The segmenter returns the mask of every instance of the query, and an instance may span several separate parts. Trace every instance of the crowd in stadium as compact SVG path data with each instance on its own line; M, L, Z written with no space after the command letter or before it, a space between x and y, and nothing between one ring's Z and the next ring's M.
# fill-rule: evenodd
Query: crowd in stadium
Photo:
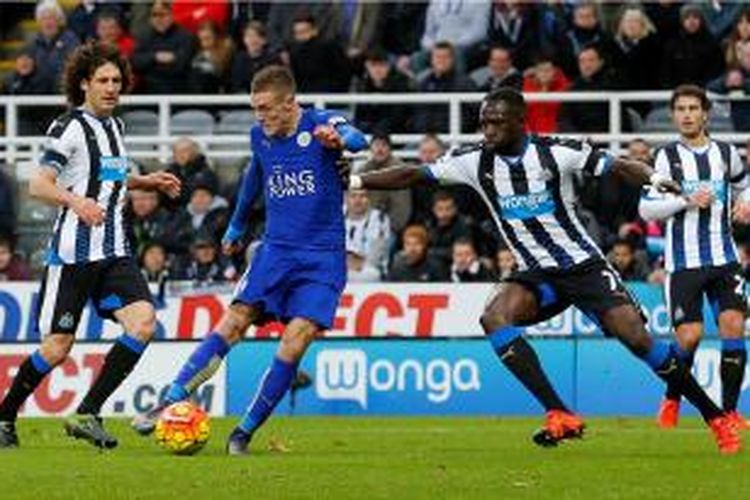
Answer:
M514 0L401 2L188 2L124 3L83 1L67 15L56 2L46 0L36 5L37 35L17 56L15 67L2 84L4 94L57 94L65 58L81 41L96 38L115 45L131 60L136 76L135 94L216 93L247 93L253 74L269 64L289 64L302 93L454 92L483 91L510 85L526 92L642 90L670 89L681 83L697 83L720 95L750 92L750 11L740 3L630 2L600 4L593 2L518 2ZM500 240L482 202L466 188L422 189L399 192L350 192L346 201L348 265L351 281L490 282L513 271L513 257ZM175 202L144 191L131 194L133 237L139 251L141 265L149 280L181 279L203 282L232 281L244 262L225 260L217 246L231 212L234 187L223 184L195 141L185 137L173 143L173 161L167 168L185 182L184 194ZM601 181L580 179L581 218L625 280L662 282L662 226L637 218L638 191L609 176ZM448 112L440 107L418 106L406 113L403 106L361 105L354 110L354 125L372 135L368 159L354 167L365 172L399 164L388 134L410 132L424 134L418 149L419 162L432 162L448 149L438 134L447 131ZM530 103L528 127L531 132L604 132L609 128L606 103L563 103ZM3 174L0 187L0 277L26 280L32 271L14 251L13 179ZM731 107L732 128L737 131L750 131L750 105L742 103ZM750 276L750 230L736 228L746 272ZM649 162L655 145L633 140L626 153ZM476 128L476 110L467 107L463 122L468 132ZM650 103L637 103L631 111L644 120L652 109ZM260 208L253 236L262 234Z

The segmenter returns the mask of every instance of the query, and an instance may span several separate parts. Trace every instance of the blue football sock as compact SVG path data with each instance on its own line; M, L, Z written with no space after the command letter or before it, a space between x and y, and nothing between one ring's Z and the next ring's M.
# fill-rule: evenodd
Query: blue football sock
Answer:
M183 365L177 376L171 385L167 393L165 402L169 403L184 400L203 383L212 377L221 364L231 347L219 333L212 331L201 343L191 355L187 362Z
M275 357L271 366L266 373L263 379L254 399L237 427L250 434L251 434L263 424L283 397L291 385L297 370L297 364L287 362Z

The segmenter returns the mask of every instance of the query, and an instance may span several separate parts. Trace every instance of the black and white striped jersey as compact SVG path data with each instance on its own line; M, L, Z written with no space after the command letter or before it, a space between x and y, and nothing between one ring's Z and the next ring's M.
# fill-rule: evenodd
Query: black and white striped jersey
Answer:
M465 184L473 188L484 200L503 236L513 252L521 269L568 268L592 258L603 258L601 251L586 232L575 211L574 176L585 172L597 176L606 172L614 160L611 156L593 149L589 143L545 137L528 136L522 154L517 157L503 157L480 145L450 152L435 163L424 168L428 175L441 182Z
M81 108L76 108L58 117L49 127L43 155L40 162L44 166L54 168L58 173L57 182L59 186L81 196L95 199L105 211L105 220L103 224L93 227L84 224L72 210L67 207L60 208L55 223L47 259L47 264L67 264L91 262L130 255L130 247L123 218L129 162L125 150L120 120L111 117L99 118Z
M645 218L649 211L657 210L659 205L671 199L683 204L674 206L666 220L665 269L670 272L688 269L723 265L738 261L737 250L732 237L731 214L731 204L736 198L750 187L750 180L737 150L733 145L719 141L712 140L703 148L693 148L681 142L673 142L661 148L656 154L655 163L656 171L680 183L685 195L690 195L701 189L710 191L713 196L713 203L706 209L688 207L685 200L671 195L657 193L652 189L642 198L640 208Z

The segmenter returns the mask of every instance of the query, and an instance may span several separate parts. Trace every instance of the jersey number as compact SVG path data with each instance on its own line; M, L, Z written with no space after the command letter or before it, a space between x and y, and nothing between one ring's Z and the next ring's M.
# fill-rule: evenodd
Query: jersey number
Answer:
M616 292L619 287L619 280L615 273L612 270L606 269L602 271L602 276L608 281L609 287L612 292Z
M737 283L737 284L735 288L735 293L740 297L744 298L744 284L745 286L744 278L740 275L736 274L738 275L734 275L734 278Z

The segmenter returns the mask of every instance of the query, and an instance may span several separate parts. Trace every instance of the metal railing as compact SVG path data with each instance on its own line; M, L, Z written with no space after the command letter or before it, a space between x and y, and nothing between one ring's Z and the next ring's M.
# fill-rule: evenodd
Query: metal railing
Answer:
M146 95L124 96L122 100L123 108L135 106L156 108L158 116L158 132L156 136L126 135L126 143L133 150L129 153L135 158L148 158L166 162L170 155L170 146L177 137L170 131L170 119L176 106L196 109L219 106L250 110L248 95ZM577 92L531 93L525 95L528 102L604 103L608 105L609 130L603 133L561 134L567 136L588 138L594 142L606 144L616 152L627 142L639 136L653 143L665 142L674 138L673 133L624 133L622 118L625 104L637 102L666 103L672 94L667 91L628 91L624 92ZM461 105L481 102L484 93L402 93L398 94L310 94L298 96L300 102L318 107L369 105L375 104L392 105L441 104L449 106L449 132L440 135L447 143L458 144L477 140L480 135L462 133ZM19 136L19 107L52 107L66 105L63 96L0 96L0 107L4 108L5 134L0 137L0 160L10 163L17 161L32 161L37 159L44 141L44 136ZM240 158L249 156L249 143L247 134L232 135L214 134L193 136L210 158ZM391 140L397 145L415 145L423 135L394 133ZM750 132L712 134L718 138L735 143L749 141ZM738 96L711 96L718 102L750 101L750 97ZM415 152L400 152L401 156L413 156ZM216 146L236 146L236 149L223 149Z

